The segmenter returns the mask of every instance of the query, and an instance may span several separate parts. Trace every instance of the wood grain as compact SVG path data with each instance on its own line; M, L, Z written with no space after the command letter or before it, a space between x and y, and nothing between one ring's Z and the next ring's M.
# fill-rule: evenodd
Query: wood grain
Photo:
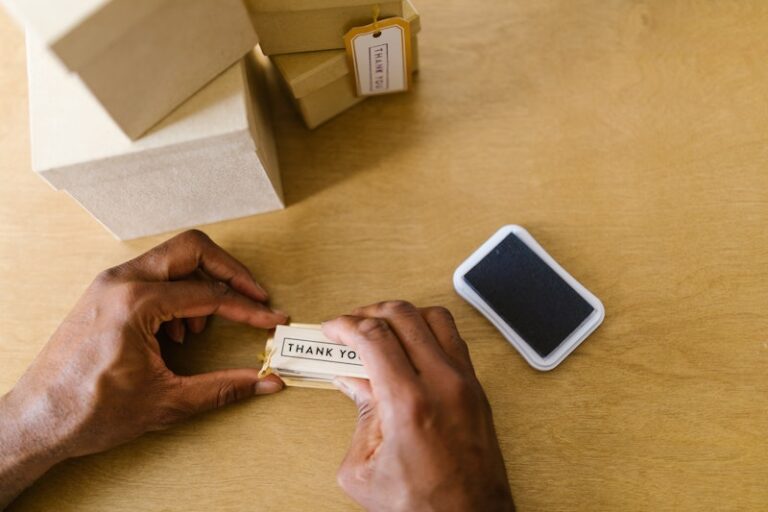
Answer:
M371 99L314 132L307 132L283 100L275 105L280 156L289 207L285 211L208 226L205 231L249 265L273 295L275 305L290 312L296 321L316 322L373 301L398 297L422 304L443 303L455 312L493 406L514 493L522 511L762 510L768 507L768 406L768 231L768 4L757 0L740 2L545 0L535 2L420 0L422 70L412 94ZM354 510L355 506L336 488L334 476L355 421L354 407L336 392L291 389L277 396L250 401L104 453L59 465L10 507L17 511ZM96 272L148 249L165 236L119 244L63 193L53 191L30 171L23 36L3 12L0 16L0 320L0 391L9 390ZM555 372L532 371L492 327L452 291L450 275L457 264L501 224L524 224L560 263L604 301L608 313L604 325ZM168 355L180 372L254 364L266 334L217 320L205 334Z

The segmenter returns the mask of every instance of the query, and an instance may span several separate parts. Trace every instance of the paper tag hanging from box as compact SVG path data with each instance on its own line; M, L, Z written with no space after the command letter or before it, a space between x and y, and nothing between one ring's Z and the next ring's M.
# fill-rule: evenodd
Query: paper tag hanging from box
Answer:
M378 12L374 12L374 23L364 26L354 27L345 34L344 39L350 66L352 70L358 96L366 96L406 91L410 88L411 76L411 46L410 25L408 21L399 17L389 18L378 21Z

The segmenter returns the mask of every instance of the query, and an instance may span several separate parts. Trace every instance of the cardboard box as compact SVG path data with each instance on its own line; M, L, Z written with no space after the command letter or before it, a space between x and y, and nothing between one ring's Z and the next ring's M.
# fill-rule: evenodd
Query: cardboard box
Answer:
M136 139L216 76L251 51L258 41L241 0L2 0L13 15L39 40L49 47L70 71L76 72L114 120L129 137Z
M308 128L312 129L350 108L366 98L357 96L345 50L326 50L324 51L277 55L271 57L296 106ZM419 14L410 2L404 2L404 17L411 23L413 71L418 71L418 34L421 28Z
M276 152L262 80L263 74L254 53L241 60L203 88L139 141L131 141L117 128L76 75L69 74L51 54L28 37L28 55L32 164L35 171L55 188L65 190L118 238L127 239L279 209L283 206Z
M263 52L268 55L344 48L343 35L352 27L370 24L373 20L374 10L378 5L380 19L396 16L403 16L401 0L376 1L364 0L245 0L260 42Z

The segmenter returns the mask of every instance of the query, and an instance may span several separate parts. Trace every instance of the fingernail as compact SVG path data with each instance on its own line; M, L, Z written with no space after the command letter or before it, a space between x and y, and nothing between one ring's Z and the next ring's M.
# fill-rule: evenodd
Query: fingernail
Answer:
M254 395L260 395L269 394L277 392L283 389L284 385L282 381L270 378L257 381L254 385Z
M280 310L276 309L272 309L272 311L275 315L282 316L287 320L289 317L290 316L286 313Z

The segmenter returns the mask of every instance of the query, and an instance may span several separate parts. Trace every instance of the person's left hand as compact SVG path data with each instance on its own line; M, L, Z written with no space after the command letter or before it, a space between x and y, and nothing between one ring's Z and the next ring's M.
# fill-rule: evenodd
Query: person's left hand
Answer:
M183 318L192 332L204 329L206 317L214 314L259 328L272 328L287 321L287 316L266 306L267 294L255 281L246 267L198 231L188 231L128 262L103 272L94 281L14 388L0 400L0 454L0 508L53 464L64 459L102 451L135 438L145 432L164 428L192 415L251 396L276 392L282 388L282 382L274 375L259 380L257 368L231 369L192 376L175 375L164 363L156 335L164 324L172 339L182 341L184 334Z

